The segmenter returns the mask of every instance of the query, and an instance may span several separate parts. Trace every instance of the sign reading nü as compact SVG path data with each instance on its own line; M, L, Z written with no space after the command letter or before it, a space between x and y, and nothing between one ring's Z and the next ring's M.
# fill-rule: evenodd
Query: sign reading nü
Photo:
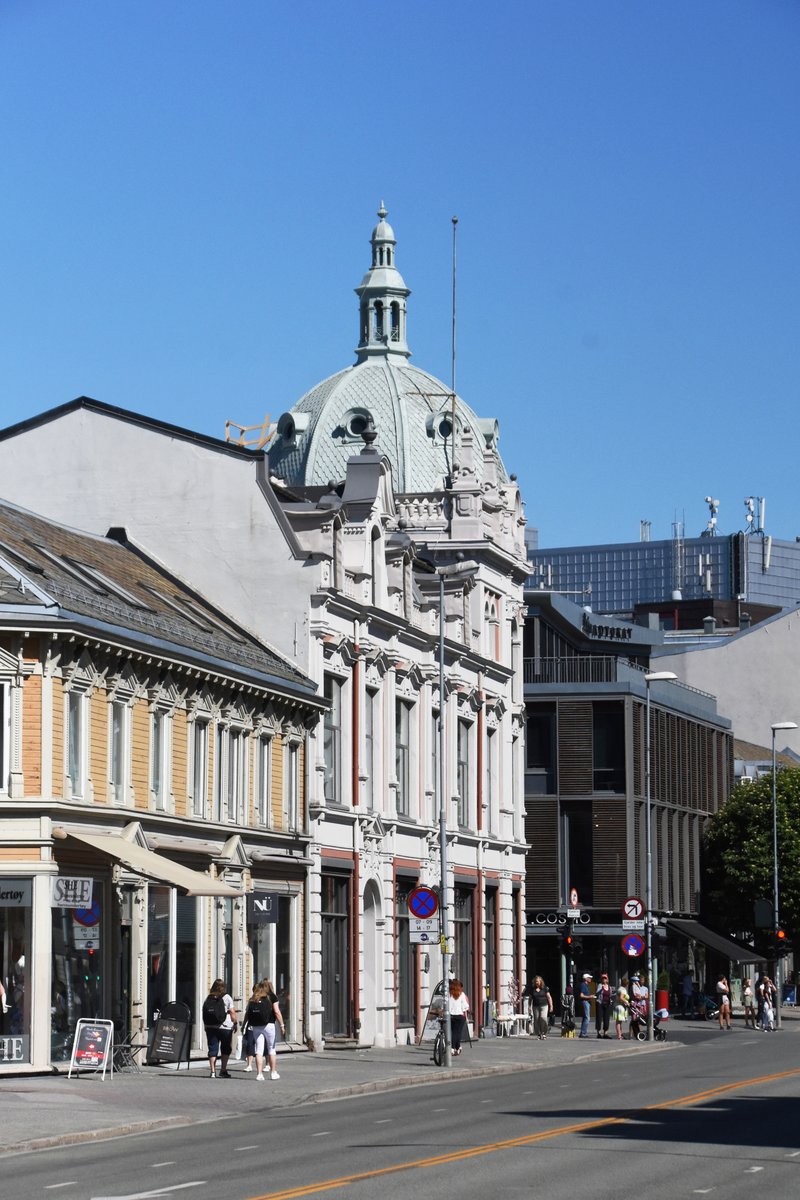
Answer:
M247 923L251 926L278 923L278 917L280 893L258 891L247 895Z

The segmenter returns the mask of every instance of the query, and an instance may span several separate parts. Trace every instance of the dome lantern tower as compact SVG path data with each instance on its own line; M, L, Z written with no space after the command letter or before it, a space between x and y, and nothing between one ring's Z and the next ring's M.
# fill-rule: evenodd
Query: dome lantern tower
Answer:
M386 220L387 212L382 201L378 213L379 221L371 235L372 263L355 293L360 297L360 340L356 351L358 364L374 356L397 355L407 359L411 355L406 340L406 301L410 293L395 265L395 250L396 242L393 230Z

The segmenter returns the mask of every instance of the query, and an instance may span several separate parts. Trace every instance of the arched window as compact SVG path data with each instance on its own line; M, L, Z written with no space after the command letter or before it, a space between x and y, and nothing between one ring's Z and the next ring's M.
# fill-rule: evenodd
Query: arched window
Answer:
M382 301L376 301L374 308L374 327L375 337L379 340L383 338L384 330L384 310Z
M390 336L392 341L399 341L400 337L400 306L398 301L392 302L390 311L391 317L391 332Z

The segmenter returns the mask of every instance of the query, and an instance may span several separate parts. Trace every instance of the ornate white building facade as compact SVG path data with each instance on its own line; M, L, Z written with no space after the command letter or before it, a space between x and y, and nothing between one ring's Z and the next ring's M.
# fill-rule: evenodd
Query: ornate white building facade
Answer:
M222 609L295 662L328 700L328 711L308 737L305 826L310 839L303 947L307 980L303 1035L317 1049L337 1038L380 1046L417 1037L441 969L440 951L410 944L407 897L416 883L439 884L439 717L443 707L448 874L445 891L453 936L454 971L462 978L480 1025L483 997L506 1006L515 981L525 980L522 590L527 571L519 490L499 459L497 422L480 419L438 379L408 364L407 289L396 268L394 235L382 209L372 237L372 263L359 288L360 322L356 363L315 388L281 417L267 455L83 398L0 433L0 459L7 498L100 534L115 525ZM439 579L420 560L440 566L474 562L466 577L446 583L443 697L439 688ZM48 462L47 475L30 472L30 461Z

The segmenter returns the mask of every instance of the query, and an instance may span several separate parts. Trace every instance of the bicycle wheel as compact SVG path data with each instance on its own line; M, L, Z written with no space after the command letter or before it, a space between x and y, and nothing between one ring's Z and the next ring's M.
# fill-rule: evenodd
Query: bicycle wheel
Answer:
M444 1052L445 1050L444 1037L442 1033L438 1032L435 1038L433 1048L433 1059L436 1066L441 1066L444 1060Z

